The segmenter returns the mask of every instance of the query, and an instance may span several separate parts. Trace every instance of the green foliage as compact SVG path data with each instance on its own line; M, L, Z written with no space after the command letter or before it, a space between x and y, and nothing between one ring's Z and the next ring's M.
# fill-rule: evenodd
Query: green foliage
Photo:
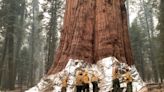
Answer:
M130 29L131 39L132 46L134 54L135 59L135 63L140 73L144 80L148 81L152 81L153 80L154 82L158 82L159 75L158 71L159 72L157 60L158 60L156 52L158 47L155 40L156 38L156 33L154 21L154 17L155 19L157 15L157 11L156 13L157 9L158 11L157 7L159 3L158 1L154 0L148 0L150 1L145 0L142 0L138 1L135 2L141 3L137 6L140 8L136 8L140 11L138 11L138 15L135 20L134 20Z
M59 0L52 0L51 2L51 6L49 11L48 11L51 16L50 21L48 26L47 39L47 44L46 49L48 49L47 58L45 65L45 70L46 70L45 72L47 73L53 63L55 56L56 51L55 53L55 51L57 47L58 35L58 33L60 29L59 23L57 22L59 22L58 19L62 17L63 13L63 1Z
M29 61L29 55L30 57L28 48L24 47L20 52L20 56L21 58L16 62L17 64L17 77L18 75L17 84L20 85L26 85L28 82L28 76L26 76L30 74L30 67L29 67L31 62L27 62Z
M144 66L143 68L144 64L144 60L143 53L144 45L145 37L142 31L143 31L141 27L139 25L137 18L133 21L131 28L130 26L130 33L131 43L132 47L135 60L135 64L138 70L141 74L142 78L145 80L145 76L144 73L145 73L144 70Z

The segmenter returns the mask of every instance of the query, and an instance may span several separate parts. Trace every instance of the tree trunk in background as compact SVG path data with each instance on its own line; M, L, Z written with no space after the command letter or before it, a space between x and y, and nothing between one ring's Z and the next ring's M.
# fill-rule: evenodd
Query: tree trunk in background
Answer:
M33 0L32 5L33 8L32 9L33 16L32 17L32 21L33 21L31 25L32 27L31 33L30 36L30 51L31 49L30 54L31 52L30 57L30 65L31 63L30 68L30 72L29 83L28 87L29 85L30 87L34 85L36 83L36 79L40 79L36 77L38 76L36 75L40 75L38 73L40 72L36 71L39 66L39 65L41 62L39 57L37 57L41 54L38 52L42 51L40 49L39 39L40 41L39 36L39 26L40 28L39 23L38 17L39 11L39 4L38 0Z
M58 38L56 37L58 37L57 33L58 35L57 24L57 19L58 17L57 12L59 7L58 6L59 4L57 3L62 2L57 0L52 0L51 3L51 10L50 8L51 13L51 17L49 25L50 25L49 32L47 34L48 38L47 36L47 43L48 47L47 45L48 50L47 59L45 67L46 74L50 68L52 64L54 59L54 55L57 45L56 46Z
M164 68L163 65L164 67L164 61L163 63L164 57L164 48L163 50L164 44L164 39L163 41L164 37L164 0L160 0L160 8L159 23L158 28L160 31L158 39L159 39L160 44L159 48L160 47L158 50L158 52L159 58L158 56L159 60L159 64L160 72L160 77L161 83L163 83L164 75L164 70L163 72Z
M154 81L157 82L158 82L158 78L157 65L154 59L155 57L153 51L154 47L153 49L153 40L152 42L153 38L153 35L151 33L152 29L150 28L154 25L149 25L149 23L148 16L149 18L148 13L149 15L148 10L144 1L145 0L142 0L142 1L144 12L146 24L148 37L149 47L147 47L151 50L149 52L150 56L149 56L152 66L153 70L152 68L154 76ZM150 13L150 10L149 11Z
M16 40L17 39L15 44L16 52L16 72L18 84L18 86L22 87L23 82L22 79L23 79L22 76L24 74L23 69L24 71L24 67L22 66L24 66L22 62L22 58L24 58L20 56L22 56L21 53L21 47L24 39L23 35L24 37L25 31L25 24L24 26L25 22L24 24L25 18L24 14L25 16L25 0L21 0L23 1L20 1L21 6L19 8L20 13L19 14L17 21L18 28L17 26L16 30L18 31L15 32L16 36Z
M16 75L14 74L16 73L15 70L15 57L14 42L14 25L13 27L14 21L14 17L10 17L10 21L11 20L13 21L8 24L11 26L7 27L6 37L5 39L6 43L5 41L6 44L4 45L6 50L3 51L6 51L3 57L4 57L3 59L4 63L3 64L3 68L7 68L5 69L1 72L5 72L6 75L1 75L3 76L2 79L4 83L2 83L2 88L9 89L14 89ZM5 78L6 80L4 81L3 78L4 76ZM6 79L7 76L8 79Z
M135 19L132 23L130 28L131 40L133 51L134 56L135 54L134 59L134 61L135 65L140 73L141 73L142 79L145 80L145 70L144 66L145 66L143 54L144 49L143 48L143 37L140 31L141 31L141 27L138 25L139 23L138 19Z
M16 9L16 5L17 7L16 1L10 1L6 0L5 2L4 0L4 5L8 5L3 7L4 9L8 9L6 11L8 15L7 17L6 15L4 20L6 21L5 24L4 29L6 30L6 34L4 46L4 50L2 58L2 62L3 62L1 65L3 70L1 72L0 77L2 81L1 80L1 85L3 89L8 89L13 90L15 88L16 72L15 54L14 41L15 43L15 25L14 25L17 18L17 12L15 11Z
M132 65L133 63L133 58L130 43L128 32L127 18L126 9L124 4L124 0L67 0L66 4L66 8L64 20L64 26L62 31L61 32L61 36L59 48L58 48L56 57L53 65L49 71L48 74L52 74L60 71L64 68L68 61L68 59L76 59L83 60L88 63L95 63L99 60L110 56L115 56L120 62L124 62L128 64L128 65Z

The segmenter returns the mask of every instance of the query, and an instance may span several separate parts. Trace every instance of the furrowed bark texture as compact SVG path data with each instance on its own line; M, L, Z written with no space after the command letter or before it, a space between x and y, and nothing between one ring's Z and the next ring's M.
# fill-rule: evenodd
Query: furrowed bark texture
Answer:
M103 58L111 56L115 56L120 62L124 62L128 64L128 65L132 65L133 63L133 58L130 43L128 32L127 18L126 9L124 4L124 0L67 0L66 5L66 10L64 20L64 24L63 29L61 32L61 36L59 48L57 50L57 54L53 65L49 71L48 74L53 74L62 70L66 65L69 59L76 59L83 60L88 63L95 63Z

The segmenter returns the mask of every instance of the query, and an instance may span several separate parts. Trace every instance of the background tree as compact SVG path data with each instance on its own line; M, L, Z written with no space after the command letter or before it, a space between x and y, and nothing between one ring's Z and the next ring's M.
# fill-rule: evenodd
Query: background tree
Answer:
M58 36L59 32L58 30L60 30L60 25L57 24L61 22L57 20L60 19L64 16L61 15L63 15L63 11L62 10L64 5L64 1L58 0L51 0L50 3L51 3L51 7L49 11L50 16L51 16L48 28L47 37L47 46L46 46L48 50L46 64L45 68L46 72L47 73L49 69L52 64L55 57L55 51L57 47L58 43L57 45L58 40Z
M12 90L16 87L20 87L22 92L26 87L34 86L33 85L39 81L39 80L46 72L47 67L44 66L48 64L47 63L47 58L51 57L48 61L48 62L52 62L53 59L52 54L54 54L54 49L56 48L58 39L57 35L59 34L59 29L61 25L61 21L63 13L63 1L57 0L48 1L44 1L32 0L34 1L28 0L23 0L19 1L11 0L13 1L7 0L0 0L0 64L0 89L7 90ZM47 48L47 39L52 39L50 44L51 46ZM51 34L51 37L47 36ZM53 32L49 33L47 33L51 31ZM49 55L46 54L49 53Z
M14 42L15 44L15 34L16 36L15 32L16 28L15 23L16 25L16 21L18 18L19 12L15 11L20 7L19 3L15 3L17 2L13 0L12 1L6 0L2 2L4 3L3 4L2 8L4 16L3 14L2 18L3 17L4 24L3 25L5 32L6 30L5 34L5 38L3 47L4 51L3 49L3 55L1 60L1 64L0 68L1 68L0 78L5 81L1 81L1 84L3 88L8 89L12 89L10 90L14 89L16 74L16 68L15 57L16 51L15 46Z
M164 70L163 72L164 68L163 65L164 67L163 59L164 61L164 48L163 50L164 44L164 1L162 0L160 0L160 4L159 11L160 9L159 16L158 20L159 18L158 29L160 32L158 36L158 40L159 44L158 49L158 61L160 69L160 78L161 82L163 82L164 74Z
M151 1L143 0L139 0L141 1L134 2L133 1L134 5L139 4L135 7L138 7L133 9L138 9L136 13L137 15L134 21L132 24L130 29L132 45L134 53L135 60L138 70L142 70L140 72L143 77L144 80L151 82L158 82L159 75L160 75L158 71L159 71L158 66L157 59L158 59L156 54L157 48L158 48L155 40L156 38L157 30L155 30L156 25L154 22L156 19L157 21L157 12L158 8L157 8L159 1L149 0ZM137 47L140 43L140 46L137 50ZM143 67L143 66L147 66L148 67ZM149 77L152 76L153 73L153 77ZM132 6L130 7L134 7L135 6ZM137 34L138 32L140 34ZM138 37L135 36L138 35ZM134 0L130 0L132 1ZM136 32L137 30L137 33Z
M135 63L136 66L141 75L141 76L143 79L144 81L145 79L145 71L144 64L145 66L144 62L145 63L144 60L143 54L144 50L143 51L144 47L143 49L144 41L144 37L145 37L142 32L142 30L138 22L140 21L136 19L135 19L131 25L130 29L131 43L133 44L131 44L133 48L134 57Z

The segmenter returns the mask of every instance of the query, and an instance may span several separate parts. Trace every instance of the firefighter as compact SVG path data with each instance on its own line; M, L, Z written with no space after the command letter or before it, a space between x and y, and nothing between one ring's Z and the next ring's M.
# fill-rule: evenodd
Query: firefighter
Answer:
M121 89L120 88L119 75L118 67L116 65L114 66L113 67L112 72L113 84L113 88L112 92L120 92Z
M98 77L94 74L93 73L91 80L93 87L93 92L98 92L99 88L98 87Z
M78 72L77 70L76 79L76 89L77 91L75 92L82 92L83 88L84 88L83 85L83 80L82 82L83 78L83 73L80 69Z
M84 85L83 92L89 92L89 79L88 72L85 70L83 74L83 83Z
M66 92L67 83L68 77L66 75L62 81L62 91L60 92Z
M126 92L132 92L132 83L133 79L130 72L129 68L126 68L126 73L124 75L124 80L125 80L127 84L127 88Z

